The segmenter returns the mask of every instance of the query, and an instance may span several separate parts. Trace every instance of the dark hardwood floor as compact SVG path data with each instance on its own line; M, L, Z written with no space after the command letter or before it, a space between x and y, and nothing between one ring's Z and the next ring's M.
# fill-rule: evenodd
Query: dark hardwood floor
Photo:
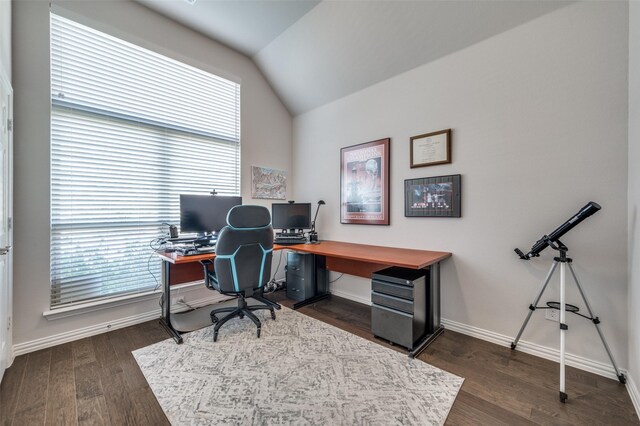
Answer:
M131 351L165 339L167 335L156 320L17 357L11 367L7 370L0 386L0 425L36 425L41 424L62 425L85 424L135 425L162 425L168 422L133 357ZM571 368L567 368L567 390L570 400L565 404L558 402L558 364L450 331L446 332L420 355L420 359L466 379L446 422L451 425L590 424L615 425L640 424L625 387L616 381ZM299 310L305 314L396 350L401 350L371 336L370 329L370 307L332 296L333 298ZM274 297L289 308L291 303L280 293Z

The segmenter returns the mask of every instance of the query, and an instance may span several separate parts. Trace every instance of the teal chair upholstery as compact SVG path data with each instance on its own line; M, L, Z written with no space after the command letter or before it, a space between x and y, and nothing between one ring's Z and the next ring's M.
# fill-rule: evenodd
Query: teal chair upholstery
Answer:
M271 317L275 320L275 309L280 309L280 305L267 299L263 295L264 285L270 280L274 236L269 209L262 206L240 205L232 208L227 215L227 226L220 231L216 246L216 256L213 261L202 261L204 268L206 286L223 294L237 296L238 307L220 308L212 310L210 314L214 327L214 341L217 341L219 329L228 321L235 317L251 319L257 327L257 336L260 337L261 322L252 311L264 309L271 311ZM252 298L262 303L257 305L248 305L246 298ZM221 319L216 316L222 313L229 313Z

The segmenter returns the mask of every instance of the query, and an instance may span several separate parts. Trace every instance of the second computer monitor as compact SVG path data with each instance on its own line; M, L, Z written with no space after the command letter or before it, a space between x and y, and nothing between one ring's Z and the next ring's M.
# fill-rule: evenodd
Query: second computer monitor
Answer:
M201 235L218 232L227 225L226 219L228 212L232 207L242 204L242 198L238 196L180 195L180 225L182 233L197 233Z
M311 229L311 203L272 203L272 227L275 229L292 230Z

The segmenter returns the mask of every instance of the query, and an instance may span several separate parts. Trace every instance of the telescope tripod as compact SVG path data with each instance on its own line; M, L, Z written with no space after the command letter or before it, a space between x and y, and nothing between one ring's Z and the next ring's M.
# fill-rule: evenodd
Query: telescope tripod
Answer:
M525 328L533 313L537 309L559 309L560 347L560 384L559 397L561 402L565 403L568 397L565 391L565 334L568 329L565 319L566 313L568 311L588 319L593 322L613 366L618 379L622 384L626 384L626 377L618 369L609 347L599 326L600 322L599 318L593 315L590 305L573 269L571 264L573 260L567 256L568 248L557 239L555 243L549 242L550 246L559 252L559 256L555 257L552 265L546 277L543 285L536 297L533 303L529 307L529 311L515 340L511 345L511 349L514 350ZM566 273L566 268L568 268L576 284L588 312L588 316L584 315L578 313L578 307L566 303L565 297ZM548 302L547 307L543 307L537 306L556 269L560 263L560 303Z

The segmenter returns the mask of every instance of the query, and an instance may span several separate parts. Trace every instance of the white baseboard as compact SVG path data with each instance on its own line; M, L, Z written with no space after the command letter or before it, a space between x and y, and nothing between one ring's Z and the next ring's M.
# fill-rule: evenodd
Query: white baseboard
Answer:
M50 347L84 338L148 321L160 318L161 312L159 308L152 311L86 327L81 328L34 340L13 345L13 355L17 356L25 354ZM212 304L228 299L229 297L216 293L212 296L188 302L191 307L195 308ZM171 307L171 312L181 312L190 309L187 305L176 304ZM167 335L167 339L171 336Z
M332 289L330 289L330 293L338 297L354 301L363 304L370 306L371 304L371 300L369 299L363 298L356 295L338 290Z
M630 375L626 372L627 384L627 389L635 409L640 418L640 394L636 385L634 381Z
M442 325L447 329L484 340L502 346L510 347L514 339L514 336L508 336L475 327L446 319L442 319ZM618 379L615 370L611 364L593 360L569 353L565 354L566 365L616 380ZM546 359L559 363L560 353L558 349L546 347L535 343L520 340L517 346L517 350Z

